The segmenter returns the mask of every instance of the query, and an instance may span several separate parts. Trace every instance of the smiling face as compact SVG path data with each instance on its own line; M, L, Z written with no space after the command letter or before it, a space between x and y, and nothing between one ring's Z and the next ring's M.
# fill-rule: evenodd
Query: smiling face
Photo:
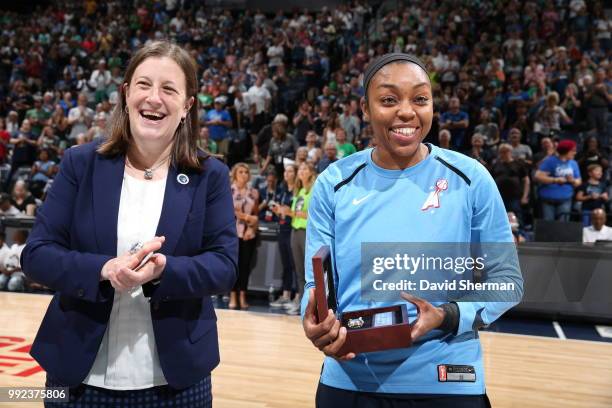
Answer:
M163 141L170 143L180 122L187 114L193 102L193 97L187 99L186 94L186 86L185 75L179 65L169 57L151 57L146 59L136 68L129 84L125 84L126 103L129 114L130 132L136 141Z
M423 158L418 155L420 144L431 129L433 114L433 101L431 84L426 72L417 65L412 63L391 63L380 69L373 77L368 87L368 100L362 99L361 104L365 120L370 122L376 139L378 156L384 167L394 168L398 165L403 168L416 164Z

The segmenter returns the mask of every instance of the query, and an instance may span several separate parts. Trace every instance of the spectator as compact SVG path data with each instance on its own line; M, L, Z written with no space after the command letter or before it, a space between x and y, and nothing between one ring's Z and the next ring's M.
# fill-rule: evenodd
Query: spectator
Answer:
M607 208L609 203L608 188L608 182L602 180L602 176L603 174L601 165L597 164L590 164L587 168L588 180L577 189L576 200L582 203L582 218L584 227L590 225L590 216L593 209L600 208Z
M254 146L254 152L253 156L256 164L259 164L259 155L264 153L266 158L270 148L270 142L272 139L274 133L285 133L288 125L288 119L286 115L279 113L274 118L271 124L264 126L257 135Z
M269 304L272 307L286 307L290 308L292 306L291 297L295 272L295 264L291 248L291 234L292 230L291 226L292 218L290 217L291 207L297 176L297 166L291 164L285 167L284 175L284 179L280 187L279 192L275 199L276 205L272 206L273 213L277 216L279 224L279 231L278 240L279 250L283 267L282 288L282 295L277 299Z
M543 137L540 141L540 146L541 150L534 155L534 165L537 170L543 160L551 156L555 155L556 149L556 145L551 137Z
M308 152L308 159L313 165L317 166L318 163L322 155L322 151L317 145L317 134L312 130L307 133L306 138L306 148Z
M306 162L301 164L298 169L297 179L290 213L289 214L292 218L292 223L291 246L294 260L296 260L295 265L297 293L294 299L293 305L287 309L287 313L291 315L296 315L300 313L300 302L303 294L305 283L305 276L304 263L299 261L305 258L305 243L306 229L308 214L308 209L312 193L312 188L316 179L317 174L312 164Z
M557 151L558 155L550 156L543 161L536 172L535 179L539 184L538 193L542 208L542 215L545 220L554 220L569 221L572 199L574 195L574 190L581 185L581 177L578 165L574 159L576 152L576 143L570 140L562 140L557 147Z
M8 148L10 141L11 137L10 133L6 129L5 124L5 120L2 118L0 118L0 164L4 164L6 162L8 154Z
M0 193L0 215L7 216L17 216L21 214L19 210L14 206L13 206L10 194L6 193Z
M15 174L20 167L31 167L36 158L37 145L38 139L31 131L31 126L29 120L24 120L17 136L10 139L10 143L14 146L13 149L11 168L5 184L5 190L7 190L10 185Z
M498 151L498 160L493 164L491 173L496 183L507 211L512 211L517 217L522 227L524 220L522 206L527 205L529 201L530 185L529 175L524 163L514 159L512 146L508 144L501 144Z
M304 100L300 105L298 112L294 116L293 121L293 125L295 128L295 137L297 141L300 145L304 145L306 141L306 136L310 130L314 129L314 119L311 112L312 108L308 100Z
M217 154L218 150L216 142L209 137L209 131L208 127L202 126L200 129L200 137L198 140L198 146L207 153L211 155L220 159L223 159L223 155Z
M533 156L531 148L527 145L521 143L522 134L520 130L516 128L512 128L509 132L508 140L513 148L512 152L513 158L517 160L521 160L530 165L532 164L532 156Z
M94 117L94 112L91 108L87 107L88 97L84 92L78 95L78 102L76 107L70 109L68 116L68 124L71 125L71 130L68 136L69 141L74 144L78 135L81 133L86 133L91 125Z
M593 243L600 240L605 241L612 241L612 228L606 225L607 216L605 210L599 208L593 210L591 214L591 225L587 227L583 228L583 243Z
M108 98L107 91L111 84L112 79L111 72L106 68L106 59L100 59L98 63L98 67L92 73L90 77L88 85L95 90L95 103L99 103Z
M11 202L13 206L19 210L21 214L29 216L34 216L36 208L36 202L34 197L30 193L28 189L25 181L20 179L16 181L13 187L11 198Z
M49 180L54 177L58 170L55 162L50 159L50 155L48 149L41 149L39 155L39 160L34 163L31 170L31 190L32 194L35 198L42 199L44 189Z
M53 126L45 126L42 131L39 138L36 142L39 151L43 149L49 150L49 157L53 159L61 156L62 150L61 146L62 142L58 136L55 133Z
M515 244L521 243L526 241L526 238L520 228L520 224L518 218L514 212L510 211L507 214Z
M236 226L239 239L238 270L238 278L234 287L230 294L229 309L236 309L247 310L249 306L247 299L247 294L248 282L256 249L256 238L258 226L258 216L259 196L258 191L254 188L249 186L250 178L250 171L248 165L244 163L237 163L232 167L231 176L231 187L236 218Z
M275 200L280 191L277 178L276 173L273 167L265 173L266 182L265 187L261 188L258 192L260 200L259 204L258 213L259 220L265 222L277 222L278 219L272 208L277 204Z
M571 123L571 120L563 108L559 106L559 97L558 93L553 91L546 96L545 104L541 106L536 115L536 119L534 127L534 131L542 137L544 136L559 135L561 128L561 120L565 123Z
M451 134L453 143L453 148L456 150L462 150L463 148L466 130L469 126L469 118L468 114L460 109L460 100L455 96L450 99L449 104L449 109L440 116L440 128L443 129L449 130Z
M337 112L332 112L329 117L329 119L326 126L323 130L322 137L322 144L325 146L328 142L337 143L337 138L336 140L338 130L342 128Z
M612 94L609 89L610 84L606 84L606 71L602 67L596 70L595 78L595 82L587 87L585 98L587 109L587 113L588 129L595 130L598 138L602 144L607 146L609 142L608 135L608 116L609 106L612 101Z
M355 146L347 140L346 132L343 128L339 128L336 135L337 145L337 156L339 160L350 155L356 152Z
M13 110L9 112L9 113L6 120L6 129L9 133L11 137L12 137L16 136L19 132L20 127L19 123L18 112Z
M582 175L587 173L587 167L593 164L597 164L601 166L604 173L608 170L609 162L605 154L600 147L599 140L594 136L588 136L584 142L583 149L577 156L577 160Z
M328 123L332 113L331 108L332 98L325 98L320 101L320 105L315 117L315 131L318 135L322 135L324 130ZM325 89L329 90L329 87L324 87L324 91Z
M295 156L295 165L299 167L300 164L308 161L308 148L305 146L299 146L297 150Z
M0 230L0 280L5 279L4 277L4 273L5 269L4 270L5 261L7 257L10 252L10 248L9 247L6 243L6 236L5 232Z
M438 143L439 147L444 148L442 149L454 150L452 145L451 147L451 133L448 129L443 129L439 131L438 138Z
M263 76L258 75L254 85L249 88L248 93L248 97L255 106L255 112L252 125L252 134L258 134L265 124L267 115L270 109L272 97L270 93L263 84L264 80Z
M496 146L499 142L499 126L495 122L490 109L484 107L480 110L479 123L474 129L474 133L480 133L485 139L485 146L490 147Z
M485 139L482 134L478 133L473 133L471 140L471 149L466 152L466 155L476 160L488 169L490 166L490 162L492 158L491 152L485 146Z
M14 243L10 248L4 259L2 274L0 274L0 290L6 289L9 291L21 291L25 290L25 276L21 269L20 258L28 236L28 232L25 230L16 230L12 236Z
M43 109L43 98L37 94L34 98L34 107L26 112L25 118L29 121L33 135L38 137L47 121L50 117L51 113Z
M284 120L280 120L272 125L272 138L269 147L268 154L264 163L261 167L262 170L267 168L271 163L275 168L277 175L280 178L284 172L284 159L289 159L293 160L298 147L297 143L291 134L287 134L287 129Z
M210 138L217 143L219 154L224 156L228 154L230 137L227 130L232 127L231 117L228 111L224 107L225 99L221 97L217 97L214 101L214 109L210 110L206 113L205 121L204 125L208 127L210 136Z
M332 142L328 142L324 147L324 155L318 164L317 169L318 174L320 174L331 164L338 160L337 156L338 152L336 143Z
M357 114L358 108L357 100L353 99L347 104L342 105L343 112L339 117L339 122L341 126L344 130L346 134L346 141L351 144L354 144L358 137L360 133L361 127L361 122Z
M91 141L99 139L103 139L106 137L107 127L107 114L102 111L95 114L94 119L94 126L91 127L86 134L87 141Z

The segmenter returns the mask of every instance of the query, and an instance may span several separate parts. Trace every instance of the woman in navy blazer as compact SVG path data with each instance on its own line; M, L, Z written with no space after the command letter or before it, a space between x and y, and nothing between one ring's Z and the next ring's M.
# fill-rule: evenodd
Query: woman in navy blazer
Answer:
M41 209L22 256L23 269L27 276L55 291L30 353L47 372L47 386L70 386L70 403L50 406L90 406L111 401L113 406L211 406L210 372L219 362L216 318L210 295L229 292L236 278L237 250L236 230L227 166L197 150L198 121L196 95L198 89L195 64L186 51L169 42L154 42L142 48L132 57L126 71L120 99L113 113L108 139L101 144L88 144L67 150L61 163L61 169ZM142 231L149 231L137 242L128 241ZM154 255L146 260L145 255L154 251Z

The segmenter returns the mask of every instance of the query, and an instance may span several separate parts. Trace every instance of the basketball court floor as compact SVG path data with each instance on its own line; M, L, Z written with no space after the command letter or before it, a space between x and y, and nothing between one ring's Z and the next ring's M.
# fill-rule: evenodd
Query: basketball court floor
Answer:
M289 408L314 406L314 397L323 356L305 339L298 317L252 311L246 312L217 309L221 352L221 364L213 373L214 407L219 408ZM485 331L481 333L488 390L494 408L550 408L571 407L612 408L612 342L579 340L569 338L551 337ZM1 292L0 297L0 387L43 386L45 373L28 354L29 349L51 297L47 295L19 294ZM0 403L0 407L42 407L42 403Z

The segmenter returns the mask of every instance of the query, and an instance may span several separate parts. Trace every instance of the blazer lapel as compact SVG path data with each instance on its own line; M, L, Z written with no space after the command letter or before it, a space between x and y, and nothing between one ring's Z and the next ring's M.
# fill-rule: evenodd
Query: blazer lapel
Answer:
M166 185L162 210L157 229L156 236L165 236L165 241L159 252L168 255L174 254L176 246L180 237L190 209L197 184L197 179L198 175L193 173L188 174L179 172L173 165L169 170ZM181 182L183 183L179 183L179 174Z
M117 225L121 191L124 171L124 157L120 156L111 158L107 158L97 154L93 172L93 204L95 224L95 232L97 243L101 253L116 256L117 252Z

